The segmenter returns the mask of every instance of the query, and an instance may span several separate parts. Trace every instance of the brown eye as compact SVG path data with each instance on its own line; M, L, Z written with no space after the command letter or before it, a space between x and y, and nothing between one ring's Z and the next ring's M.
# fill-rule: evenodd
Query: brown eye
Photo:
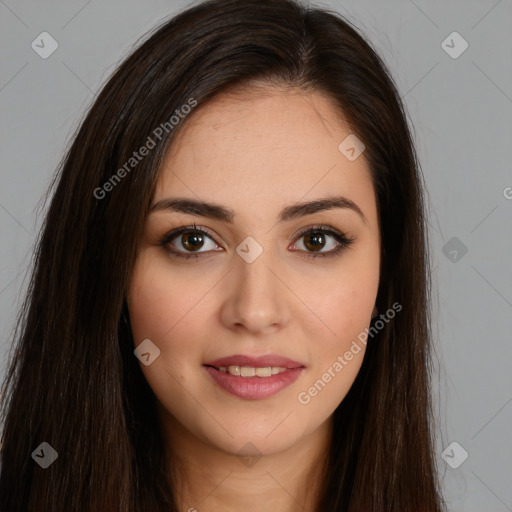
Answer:
M188 231L184 231L175 235L169 242L173 248L180 252L205 252L208 250L215 250L218 246L207 234L199 230L190 230ZM202 250L199 249L206 249L206 251ZM207 245L209 241L210 246Z
M186 227L176 230L164 236L160 243L163 247L167 247L168 250L177 255L187 256L189 255L193 256L212 251L221 250L212 237L205 231L199 228Z
M340 246L342 242L336 235L318 230L313 230L302 234L295 246L300 250L308 252L319 252L328 253Z
M189 232L181 234L181 242L183 247L187 250L192 251L196 251L202 247L204 243L204 237L202 233L194 232Z
M304 245L308 250L313 251L319 251L324 247L326 242L325 237L323 233L314 233L304 237Z
M304 256L311 257L315 257L320 256L324 257L333 256L339 253L345 248L349 247L356 239L348 237L343 233L328 226L323 225L310 228L302 232L299 236L293 247L294 251L304 252Z

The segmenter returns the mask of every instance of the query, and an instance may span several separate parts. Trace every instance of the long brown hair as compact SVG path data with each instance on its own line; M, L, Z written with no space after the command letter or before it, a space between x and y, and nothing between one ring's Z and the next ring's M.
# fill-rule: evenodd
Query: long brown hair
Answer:
M377 198L382 241L382 270L377 302L379 312L386 312L397 301L404 309L369 341L363 364L349 393L334 413L334 435L328 469L318 510L352 512L441 511L442 505L434 460L430 390L431 371L429 265L421 175L402 102L383 61L356 29L336 13L304 6L292 0L213 0L191 7L163 24L123 62L101 91L81 125L60 168L37 247L30 286L14 338L16 349L3 386L0 508L5 511L177 511L170 484L153 396L134 355L125 296L162 158L186 118L170 129L169 119L193 99L198 108L222 90L258 82L316 90L330 97L363 143ZM58 452L58 460L44 470L30 458L32 452L45 441ZM151 135L156 146L129 168L125 165Z

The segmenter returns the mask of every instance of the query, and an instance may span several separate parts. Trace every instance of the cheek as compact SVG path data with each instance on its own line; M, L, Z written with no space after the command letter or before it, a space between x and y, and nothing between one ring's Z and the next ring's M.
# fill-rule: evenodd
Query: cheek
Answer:
M201 359L201 348L197 341L202 339L200 330L203 322L197 320L207 315L208 302L204 298L212 284L205 280L192 280L183 272L170 272L168 262L163 258L157 257L149 250L141 250L133 272L130 289L127 300L130 313L130 319L135 345L139 345L142 341L148 339L157 346L160 351L159 356L148 366L141 364L141 369L150 386L161 402L166 404L170 411L177 406L170 397L179 396L183 386L188 387L191 371Z
M367 256L356 258L347 263L345 267L339 270L333 279L316 279L314 288L309 287L308 304L317 317L315 322L311 322L311 316L304 320L301 328L313 342L310 346L310 359L313 363L309 369L308 376L298 396L298 402L310 412L312 417L320 417L333 412L349 391L361 367L366 349L366 330L369 326L379 284L379 258L373 253Z
M344 350L358 334L369 325L377 294L379 283L379 261L378 254L359 255L354 253L330 275L325 273L303 283L301 293L302 297L307 297L307 304L316 317L317 322L312 322L309 315L310 326L322 339L315 348L326 354L330 354L334 351ZM307 329L308 322L304 320L303 329Z
M131 325L135 346L139 345L144 340L149 339L160 351L158 357L148 366L141 364L141 369L149 385L158 398L171 411L175 405L170 397L179 396L182 386L189 386L187 381L190 377L195 361L200 359L199 347L193 342L201 338L196 330L200 329L201 323L197 321L197 315L200 314L201 302L194 310L194 304L200 302L200 297L206 293L196 286L166 269L165 264L160 262L158 258L151 257L151 251L140 254L134 269L128 301Z
M320 338L316 338L312 359L315 363L311 369L314 378L319 378L328 371L333 372L341 376L334 380L338 383L330 388L342 391L346 388L342 381L349 381L350 383L354 380L361 365L366 346L361 340L366 328L368 328L375 299L376 286L365 288L353 283L347 283L325 295L318 309L321 313L321 317L324 327L320 324L317 328L317 333L324 333ZM337 364L341 360L343 367L342 371Z
M142 251L135 266L132 279L132 284L128 299L132 329L136 343L146 338L157 340L162 344L167 344L184 323L190 326L201 322L189 322L191 316L196 316L201 308L201 303L208 291L214 285L207 279L193 279L185 273L170 272L168 262L163 258L154 257L151 251ZM188 336L193 339L192 335Z
M374 294L363 291L359 288L345 286L328 296L323 304L322 310L322 319L327 328L322 328L320 323L316 337L314 332L309 333L316 342L312 345L311 358L312 364L308 370L307 378L297 396L297 401L304 410L304 414L311 419L326 418L336 409L346 396L355 380L363 362L366 346L362 339L361 333L368 327L374 302ZM319 332L325 333L319 336Z
M321 310L325 324L330 328L329 332L330 336L327 336L325 345L328 351L332 351L333 349L344 350L357 335L369 325L376 296L377 284L366 287L360 283L348 283L346 282L336 290L327 295Z

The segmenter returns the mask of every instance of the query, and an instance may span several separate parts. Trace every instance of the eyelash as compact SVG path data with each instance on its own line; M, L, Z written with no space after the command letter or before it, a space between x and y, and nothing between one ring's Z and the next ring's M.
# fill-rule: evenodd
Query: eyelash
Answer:
M322 225L318 225L307 229L299 233L297 240L311 234L320 234L332 236L338 243L337 247L327 252L306 252L298 249L297 252L304 252L304 257L310 258L325 257L331 257L335 256L353 243L356 240L347 236L341 232L335 231L328 226ZM195 223L191 226L184 226L167 233L158 241L158 245L166 248L170 254L177 257L187 259L200 257L207 252L193 253L184 253L167 246L168 244L180 235L184 233L195 232L205 235L215 241L210 233L202 228L198 228Z

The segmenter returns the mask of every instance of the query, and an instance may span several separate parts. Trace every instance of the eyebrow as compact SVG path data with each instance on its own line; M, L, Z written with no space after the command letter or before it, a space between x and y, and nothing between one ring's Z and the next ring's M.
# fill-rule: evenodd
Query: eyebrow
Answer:
M177 197L163 199L157 202L150 207L150 212L164 211L177 212L207 217L229 223L233 223L235 215L233 210L217 204L200 201L194 199ZM279 221L286 221L323 211L339 208L349 209L358 214L365 223L367 223L367 219L358 205L349 199L342 196L332 196L311 201L292 204L282 209L278 217Z

